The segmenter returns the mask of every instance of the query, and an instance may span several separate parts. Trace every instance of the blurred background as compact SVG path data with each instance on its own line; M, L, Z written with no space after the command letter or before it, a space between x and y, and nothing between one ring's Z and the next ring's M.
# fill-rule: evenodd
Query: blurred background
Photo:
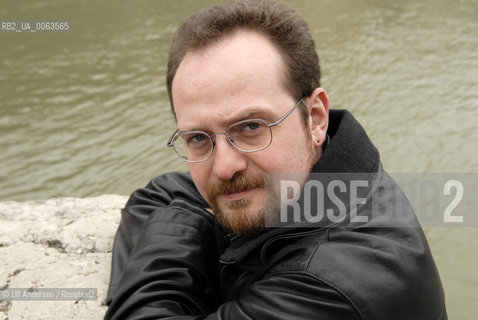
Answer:
M0 33L0 201L15 200L19 201L69 196L84 197L110 193L126 195L143 186L154 176L171 171L186 171L186 166L164 145L175 128L164 81L169 43L178 24L192 13L221 1L176 0L98 1L47 0L29 1L0 0L0 21L70 21L70 33ZM301 13L309 24L317 45L323 74L322 85L328 92L333 107L350 109L365 128L380 151L385 170L392 173L478 173L478 18L478 1L474 0L340 0L289 0L290 4ZM461 227L425 228L444 285L450 319L478 319L478 243L478 229Z

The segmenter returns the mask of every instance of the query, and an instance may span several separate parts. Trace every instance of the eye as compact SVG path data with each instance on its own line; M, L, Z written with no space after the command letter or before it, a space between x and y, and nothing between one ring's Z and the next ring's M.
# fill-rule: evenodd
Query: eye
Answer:
M199 133L195 133L187 136L185 140L187 146L193 148L197 148L205 146L209 144L209 139L207 135L205 134Z
M259 123L255 122L248 122L250 123L246 123L243 127L243 130L252 131L259 129L259 128L261 125Z
M249 121L240 122L235 124L229 128L228 133L229 137L236 139L239 137L248 137L248 138L263 134L263 133L267 127L262 121L251 120Z
M206 133L198 132L186 132L181 134L182 140L182 145L183 143L186 148L202 148L210 144L210 140L208 135Z
M204 134L197 134L190 136L188 139L188 143L198 143L208 139L206 135Z

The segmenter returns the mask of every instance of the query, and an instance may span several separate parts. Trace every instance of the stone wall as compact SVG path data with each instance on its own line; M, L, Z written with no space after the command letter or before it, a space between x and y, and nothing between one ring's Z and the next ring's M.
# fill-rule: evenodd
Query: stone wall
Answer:
M75 198L64 198L24 202L0 202L0 260L3 266L0 270L0 289L29 288L33 290L37 288L97 288L97 301L24 301L0 299L0 315L2 320L31 319L103 319L106 309L105 300L110 273L111 251L115 232L120 220L120 211L128 197L115 195L104 195L98 197L81 199Z

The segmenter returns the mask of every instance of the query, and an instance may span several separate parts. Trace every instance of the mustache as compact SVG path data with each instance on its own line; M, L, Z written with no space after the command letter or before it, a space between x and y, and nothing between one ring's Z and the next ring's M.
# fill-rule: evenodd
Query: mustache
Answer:
M224 194L228 194L236 192L244 191L265 186L265 180L264 175L252 176L247 176L243 174L233 176L230 180L220 180L216 183L208 188L206 193L209 200L214 201L219 195Z

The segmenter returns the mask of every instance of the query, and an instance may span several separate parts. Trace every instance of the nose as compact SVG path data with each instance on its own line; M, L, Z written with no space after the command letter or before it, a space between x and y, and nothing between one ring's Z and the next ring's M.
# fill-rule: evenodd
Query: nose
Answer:
M215 136L215 148L214 153L211 160L213 161L213 174L220 178L224 180L228 180L232 178L236 173L244 171L247 167L247 161L244 153L238 150L228 141L225 135L223 137Z

